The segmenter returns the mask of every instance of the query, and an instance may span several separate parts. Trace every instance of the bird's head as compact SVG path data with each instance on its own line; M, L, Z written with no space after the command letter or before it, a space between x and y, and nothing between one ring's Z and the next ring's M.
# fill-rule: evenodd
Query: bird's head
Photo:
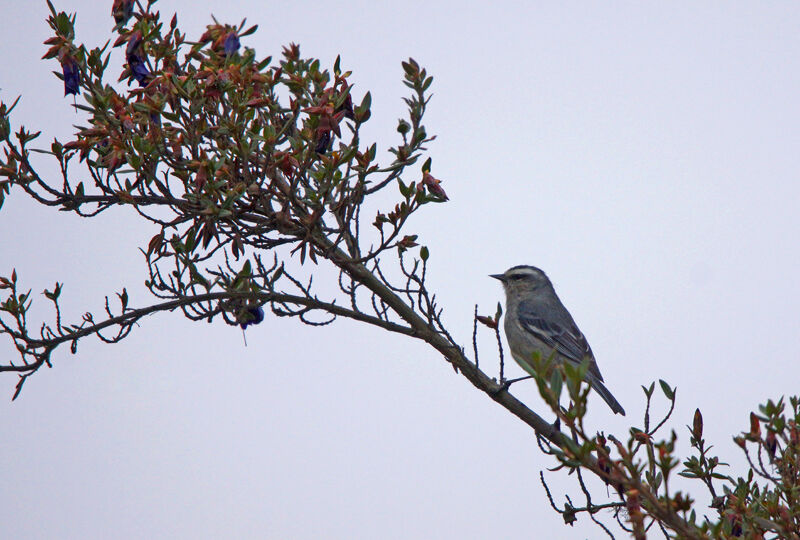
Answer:
M542 270L533 266L525 265L519 265L508 269L503 273L489 276L497 279L503 284L504 290L508 293L518 293L533 292L551 286L550 280Z

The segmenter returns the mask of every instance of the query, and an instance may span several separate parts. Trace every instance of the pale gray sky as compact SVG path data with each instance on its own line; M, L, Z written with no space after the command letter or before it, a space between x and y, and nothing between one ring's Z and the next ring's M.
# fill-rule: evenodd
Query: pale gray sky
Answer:
M630 425L641 425L643 385L662 377L679 388L673 423L684 449L694 407L704 412L707 435L726 462L742 463L730 436L747 426L747 413L767 398L798 392L800 376L799 244L800 160L800 6L788 3L616 3L498 3L470 9L465 3L279 2L161 0L158 5L167 20L175 10L189 36L199 36L213 13L220 21L258 23L261 29L243 43L275 57L290 40L331 66L336 53L354 74L356 96L371 90L374 110L369 133L383 149L394 143L394 126L403 109L400 61L412 55L436 77L426 126L439 137L430 147L436 177L443 179L451 203L427 208L412 225L431 250L430 280L456 338L469 346L473 304L492 314L502 291L487 275L524 262L544 268L591 343L609 387L629 412L627 418L615 417L595 398L591 426L623 436ZM115 346L83 341L76 357L59 350L53 366L30 379L20 399L10 404L15 376L0 378L0 478L0 537L18 539L169 538L510 538L603 538L584 518L570 530L548 506L537 473L554 463L539 454L531 431L454 373L435 353L418 343L343 321L319 330L274 317L249 331L247 349L237 328L191 323L174 314L146 319L127 341ZM125 285L137 305L146 304L144 262L137 250L155 231L121 210L90 221L38 207L14 190L0 213L0 275L15 269L34 292L64 281L63 304L73 319ZM48 34L45 2L4 2L0 24L0 94L5 101L24 94L13 120L44 131L43 145L78 122L50 61L40 61ZM78 10L77 37L92 46L109 38L111 2L55 0L58 9ZM536 410L547 414L532 385L513 390ZM481 339L483 366L496 357L491 334ZM550 476L557 500L576 486Z

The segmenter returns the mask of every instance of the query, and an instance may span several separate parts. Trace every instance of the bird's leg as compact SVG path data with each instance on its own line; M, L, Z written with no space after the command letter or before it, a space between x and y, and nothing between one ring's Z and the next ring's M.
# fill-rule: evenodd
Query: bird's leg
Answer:
M506 390L514 383L533 378L530 374L527 376L521 377L513 379L505 379L501 381L501 385L504 391L505 390Z
M505 391L507 391L511 384L527 379L532 378L532 376L527 376L513 379L509 379L501 378L497 386L493 389L492 393L496 394Z

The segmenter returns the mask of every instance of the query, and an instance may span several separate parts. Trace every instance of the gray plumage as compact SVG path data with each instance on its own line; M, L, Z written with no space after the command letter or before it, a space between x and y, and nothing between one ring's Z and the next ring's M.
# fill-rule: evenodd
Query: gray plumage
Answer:
M615 413L625 415L624 409L605 386L600 372L589 344L558 297L549 279L542 270L532 266L522 265L510 268L505 273L490 276L502 282L506 295L506 311L504 319L505 332L513 358L529 374L534 375L531 359L534 353L539 352L544 359L554 352L558 361L566 361L578 365L588 356L590 361L586 379L594 390L602 397Z

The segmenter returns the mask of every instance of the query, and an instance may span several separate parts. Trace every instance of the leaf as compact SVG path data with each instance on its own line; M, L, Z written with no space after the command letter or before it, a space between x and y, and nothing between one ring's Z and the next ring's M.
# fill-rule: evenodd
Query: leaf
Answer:
M60 294L61 290L61 285L57 281L53 291L45 290L44 289L43 293L47 298L53 301L57 300Z
M430 157L429 156L422 166L422 172L425 173L429 173L431 169L432 162L432 158Z
M241 238L237 234L233 239L231 245L231 249L232 253L237 260L243 251L243 247Z
M362 100L361 104L355 109L354 114L357 123L361 123L365 122L370 118L371 114L370 110L371 104L371 96L370 92L367 92Z
M663 392L667 398L667 399L672 400L674 399L675 395L675 389L671 389L669 385L665 381L660 379L659 383Z
M122 293L117 293L121 303L123 312L124 312L127 307L128 301L128 294L126 288L123 288L123 289Z
M582 381L586 379L586 375L588 371L590 364L592 360L591 356L586 355L578 366L577 374Z
M363 109L368 111L371 107L371 96L370 92L367 92L364 96L360 105L359 104L359 108Z
M148 245L147 255L149 255L160 250L164 240L163 232L160 232L154 236L150 241Z
M274 285L277 281L282 275L284 271L284 267L282 263L275 271L270 279L270 285Z
M554 401L554 405L558 405L562 391L563 381L562 375L560 369L554 369L551 375L550 382L550 386L553 393Z
M27 377L25 376L20 375L20 378L15 388L15 391L13 395L11 400L13 401L17 398L21 391L25 381L26 381Z
M492 329L496 329L497 327L497 321L489 317L477 315L476 318L477 321Z
M750 435L756 438L760 438L760 423L758 418L756 414L751 412L750 417Z
M402 181L398 179L398 184L399 190L401 194L404 198L408 199L410 195L411 190L410 187L405 185Z
M258 28L258 25L254 25L249 28L245 30L238 34L240 38L248 35L250 35L256 32Z
M54 140L54 141L51 145L51 150L54 156L55 155L60 160L63 154L63 148L60 142L56 140Z
M239 272L238 276L245 277L249 277L252 273L250 259L246 260L243 266L241 271Z

